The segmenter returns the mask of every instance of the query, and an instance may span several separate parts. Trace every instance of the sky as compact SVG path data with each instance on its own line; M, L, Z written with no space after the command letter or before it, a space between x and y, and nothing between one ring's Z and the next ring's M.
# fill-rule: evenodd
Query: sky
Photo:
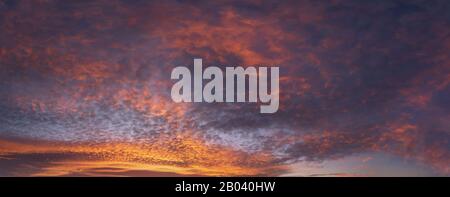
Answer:
M373 1L343 0L317 1L236 1L166 1L122 0L68 1L46 0L0 0L0 176L450 176L450 11L450 2L445 0ZM174 103L169 94L175 81L170 79L171 70L179 65L193 68L193 58L203 58L203 66L280 67L280 108L275 114L260 114L258 103Z

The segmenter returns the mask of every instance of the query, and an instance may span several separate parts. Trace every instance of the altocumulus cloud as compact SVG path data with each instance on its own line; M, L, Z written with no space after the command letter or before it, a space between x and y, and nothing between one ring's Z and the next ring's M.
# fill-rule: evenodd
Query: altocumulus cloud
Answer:
M418 165L438 175L448 175L450 171L449 95L450 71L450 3L446 1L393 1L373 2L351 1L322 2L316 1L204 1L89 1L17 1L1 0L0 5L0 141L0 175L135 175L161 176L216 175L284 175L299 170L296 164L303 162L320 163L344 159L355 155L387 154L406 162L385 165ZM280 108L276 114L260 114L258 105L245 103L174 103L170 98L171 81L170 72L175 66L191 66L193 58L203 58L205 65L280 66ZM361 175L375 175L368 169ZM327 174L347 174L338 170ZM319 174L311 169L310 176Z

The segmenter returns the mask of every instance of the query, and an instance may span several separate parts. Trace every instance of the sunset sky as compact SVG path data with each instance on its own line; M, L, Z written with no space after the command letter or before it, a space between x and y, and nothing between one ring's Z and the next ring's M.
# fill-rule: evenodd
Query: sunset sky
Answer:
M362 1L358 0L302 1L225 0L209 1L82 0L78 1L48 0L0 0L0 176L450 176L450 0ZM193 58L203 58L203 66L255 66L278 66L280 70L280 108L275 114L261 114L257 103L174 103L169 92L176 81L170 79L171 70L178 66L193 67Z

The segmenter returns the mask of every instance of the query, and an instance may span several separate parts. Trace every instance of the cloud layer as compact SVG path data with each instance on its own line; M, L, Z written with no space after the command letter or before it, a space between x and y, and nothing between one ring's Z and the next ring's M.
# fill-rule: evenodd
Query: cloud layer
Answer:
M450 171L450 124L449 101L450 67L450 4L446 1L393 1L373 2L351 1L216 1L212 2L182 1L78 1L74 2L48 1L17 1L1 0L0 5L0 110L0 164L5 167L0 172L3 176L54 175L214 175L283 175L297 170L295 165L302 162L320 163L342 159L361 154L388 154L406 161L404 165L417 164L439 175L448 175ZM259 106L252 104L200 103L173 103L170 98L170 71L177 66L192 66L194 58L203 58L204 65L219 66L280 66L280 110L275 114L259 114ZM376 175L364 170L363 175ZM331 172L338 175L348 172Z

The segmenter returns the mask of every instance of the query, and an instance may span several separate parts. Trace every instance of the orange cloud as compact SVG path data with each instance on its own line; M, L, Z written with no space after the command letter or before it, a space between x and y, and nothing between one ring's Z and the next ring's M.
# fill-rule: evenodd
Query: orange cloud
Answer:
M252 153L248 153L237 150L230 147L208 144L204 141L186 133L173 136L162 136L150 142L135 142L131 143L123 142L114 142L90 144L88 143L64 143L36 141L32 142L20 141L0 140L0 156L7 158L11 155L30 154L48 154L53 153L74 154L78 157L71 159L65 159L47 163L47 167L42 168L30 176L58 176L76 174L88 174L93 172L92 169L101 168L108 168L121 169L124 171L136 171L134 170L173 173L184 175L223 176L243 176L266 175L280 172L287 169L285 166L274 164L274 158L271 154L260 152ZM102 172L107 174L108 170ZM116 172L112 169L111 173Z

